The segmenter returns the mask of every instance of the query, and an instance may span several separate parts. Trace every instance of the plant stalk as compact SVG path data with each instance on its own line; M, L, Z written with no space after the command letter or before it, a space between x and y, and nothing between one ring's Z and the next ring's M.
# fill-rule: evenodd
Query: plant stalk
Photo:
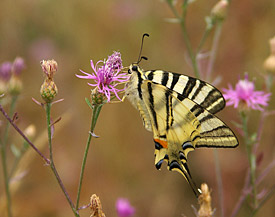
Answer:
M100 113L102 106L102 104L98 104L100 105L94 105L93 109L93 113L92 115L90 131L88 137L84 154L82 162L80 175L78 189L76 203L76 210L78 210L79 206L80 196L82 185L82 184L84 173L86 163L89 149L91 142L91 141L98 117Z

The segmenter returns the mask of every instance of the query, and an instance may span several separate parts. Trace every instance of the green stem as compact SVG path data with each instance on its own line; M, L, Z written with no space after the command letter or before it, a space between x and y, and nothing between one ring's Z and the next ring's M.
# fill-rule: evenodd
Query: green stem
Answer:
M250 171L250 180L252 188L253 197L253 201L254 207L255 209L258 205L257 197L256 180L256 157L253 151L253 148L249 133L248 132L248 119L247 115L243 112L241 112L241 114L243 125L243 129L246 147L247 152L248 156Z
M78 211L79 205L80 195L81 191L83 178L84 174L85 167L87 158L90 145L91 141L98 117L100 113L102 106L102 104L98 105L96 105L93 107L93 111L90 130L88 137L84 154L82 163L80 176L79 181L77 196L76 204L76 208Z
M216 177L218 186L218 191L220 210L220 216L223 217L224 217L224 203L223 188L223 184L222 179L220 166L218 152L215 148L213 151L214 154L215 166Z
M199 78L200 78L200 74L198 68L197 62L196 60L196 56L193 51L189 37L187 31L185 23L186 18L185 20L188 4L188 2L189 1L185 0L183 4L183 10L182 17L180 16L174 6L171 2L172 1L167 1L168 4L174 14L176 18L180 20L181 25L183 34L183 38L186 46L189 57L190 57L192 66L196 77Z
M9 179L7 165L6 151L7 147L6 146L8 138L10 124L8 121L4 132L4 139L1 143L1 154L3 171L3 175L4 179L6 196L7 200L7 205L8 217L12 217L11 201L11 197L9 183ZM10 116L12 116L14 112L16 103L18 96L16 95L14 96L12 96L12 98L10 108L10 113L9 111Z
M62 181L56 169L53 158L52 145L52 141L51 124L50 116L51 108L51 103L46 103L46 116L47 122L48 136L48 140L50 156L50 166L55 176L57 181L65 196L73 212L76 217L79 217L79 214L68 194Z
M212 28L206 28L204 32L201 40L197 48L196 53L196 57L200 51L201 51L202 47L204 44L209 35L210 31L211 33Z
M20 161L24 154L27 150L29 146L29 144L25 141L24 140L22 148L20 150L20 155L16 157L11 168L12 168L10 172L9 179L11 179L15 172Z
M210 56L207 70L206 75L208 80L212 79L211 78L211 76L217 53L218 45L222 30L222 26L223 22L222 21L218 21L215 29L213 41L212 47L210 52Z

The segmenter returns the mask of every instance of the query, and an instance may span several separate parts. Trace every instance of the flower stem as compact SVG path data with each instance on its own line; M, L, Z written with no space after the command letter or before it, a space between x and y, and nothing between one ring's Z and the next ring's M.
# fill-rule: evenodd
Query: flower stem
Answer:
M81 169L79 181L77 196L76 203L76 210L78 210L79 206L80 195L81 191L83 178L84 174L85 167L88 153L91 141L93 135L92 134L95 128L97 120L101 110L103 104L98 104L100 105L94 105L93 108L93 112L92 117L90 130L87 141L85 150L81 167Z
M51 124L50 116L51 108L51 103L46 103L46 117L47 121L48 137L49 148L50 156L50 166L55 176L57 181L65 196L73 212L76 217L80 217L79 216L78 212L73 203L69 195L66 190L64 185L56 169L53 158L52 145L52 141Z
M196 57L196 56L193 51L189 37L187 31L185 23L186 18L185 20L188 4L188 2L189 1L185 0L182 7L183 11L182 13L182 17L179 15L177 11L172 2L173 1L167 1L168 4L174 14L175 17L180 20L182 32L183 32L183 37L187 50L189 56L191 60L192 68L193 66L194 73L197 78L200 78L200 74L198 68Z
M223 188L223 184L222 179L220 166L218 152L215 148L213 151L214 154L215 166L216 177L218 186L219 205L220 207L220 216L223 217L224 217L224 203Z
M10 123L8 122L5 129L4 134L4 139L5 140L1 141L1 154L3 171L3 175L4 179L6 196L7 200L7 205L8 217L12 217L11 201L11 197L9 185L9 178L7 168L6 147L8 136L9 131ZM15 108L16 102L18 98L16 94L15 96L12 96L12 98L10 108L10 116L13 115Z
M218 21L215 29L213 41L212 48L211 48L209 61L206 74L207 79L210 80L213 69L214 64L216 57L218 46L218 45L222 30L222 26L223 22L222 21Z
M258 205L257 196L256 181L255 183L256 177L256 157L253 151L253 148L249 133L248 132L248 127L247 129L248 123L248 118L245 112L241 112L241 116L243 124L243 129L246 147L247 152L248 156L250 171L250 180L252 188L253 197L253 201L254 207L255 209Z

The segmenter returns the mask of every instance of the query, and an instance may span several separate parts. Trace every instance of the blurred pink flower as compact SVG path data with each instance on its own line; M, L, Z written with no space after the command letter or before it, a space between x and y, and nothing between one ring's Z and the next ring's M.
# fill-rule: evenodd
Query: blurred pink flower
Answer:
M7 61L5 62L3 62L0 66L0 78L5 81L8 81L10 79L12 72L12 63Z
M24 59L20 57L16 57L16 59L14 61L12 66L13 72L16 76L20 75L20 74L25 67L26 67L25 64Z
M243 80L239 80L235 87L235 89L233 89L231 85L229 85L229 89L223 89L224 93L224 97L227 101L227 106L234 105L234 108L236 108L241 104L253 109L263 111L263 108L260 106L267 106L271 93L266 93L263 91L255 91L255 87L254 83L248 80L248 75L245 75L245 79Z
M135 212L135 208L131 206L131 205L127 199L123 198L119 198L116 203L116 209L119 217L128 217L132 216Z
M105 94L105 97L106 95L108 103L111 99L111 93L114 93L116 97L120 100L121 100L119 96L118 97L118 92L124 91L126 89L117 89L116 86L123 82L124 82L128 81L129 77L127 73L120 73L122 68L122 63L121 56L119 52L115 52L110 56L109 56L106 62L101 60L96 63L96 66L91 59L91 66L94 72L94 73L91 74L80 70L84 75L75 75L79 78L88 79L94 80L95 84L88 83L89 85L97 88L99 92Z

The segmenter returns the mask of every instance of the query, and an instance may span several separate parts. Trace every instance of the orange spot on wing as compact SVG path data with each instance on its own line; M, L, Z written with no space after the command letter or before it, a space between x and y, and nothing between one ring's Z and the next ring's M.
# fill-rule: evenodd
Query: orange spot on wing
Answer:
M168 146L168 145L167 141L162 140L158 139L154 139L154 141L160 144L163 148L167 148Z

